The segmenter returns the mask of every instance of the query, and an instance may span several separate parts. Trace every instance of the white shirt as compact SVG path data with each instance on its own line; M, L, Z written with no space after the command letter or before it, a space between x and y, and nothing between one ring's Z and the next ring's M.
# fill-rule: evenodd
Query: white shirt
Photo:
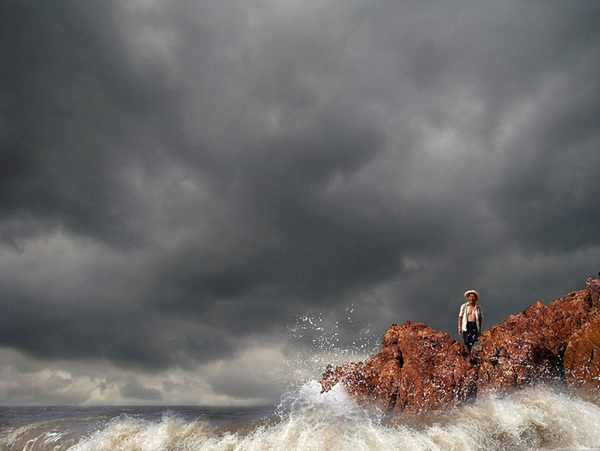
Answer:
M460 309L459 316L461 319L461 330L466 332L467 327L469 302L465 302L467 303L462 304ZM480 306L476 304L474 307L474 314L476 319L475 323L476 322L478 333L481 333L480 327L481 321L483 317L482 312Z

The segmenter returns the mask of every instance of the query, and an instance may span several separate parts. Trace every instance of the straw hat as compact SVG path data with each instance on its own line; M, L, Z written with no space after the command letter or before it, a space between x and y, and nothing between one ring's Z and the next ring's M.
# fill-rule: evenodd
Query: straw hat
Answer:
M480 294L475 290L469 290L464 293L464 297L467 299L470 294L475 294L478 301L480 298Z

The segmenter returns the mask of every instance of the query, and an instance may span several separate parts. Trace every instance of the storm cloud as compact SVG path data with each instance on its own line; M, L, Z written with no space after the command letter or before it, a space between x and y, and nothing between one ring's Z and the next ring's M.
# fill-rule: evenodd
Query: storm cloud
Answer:
M391 322L420 321L452 333L464 290L475 288L481 293L486 328L539 299L545 303L584 286L585 279L600 271L600 5L594 1L565 2L511 1L491 3L463 0L448 3L254 0L246 1L125 0L40 2L7 0L0 5L0 342L6 378L0 388L6 403L237 403L276 399L296 377L317 377L322 360L368 354Z

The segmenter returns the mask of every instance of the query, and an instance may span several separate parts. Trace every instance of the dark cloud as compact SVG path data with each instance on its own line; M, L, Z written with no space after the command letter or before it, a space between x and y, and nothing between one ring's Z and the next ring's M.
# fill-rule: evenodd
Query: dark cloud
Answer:
M579 77L559 84L555 93L541 102L539 115L526 121L531 122L513 150L522 164L506 170L506 182L498 191L496 197L500 212L512 229L512 233L526 246L538 251L553 249L560 251L594 245L600 229L594 213L600 208L599 186L595 181L600 159L593 151L600 143L596 134L592 131L600 126L600 109L598 105L600 98L600 83L590 81L585 82ZM587 86L580 90L583 83Z
M131 398L146 401L156 401L162 399L162 394L159 390L151 388L144 387L138 380L132 380L122 387L121 387L120 391L121 395L125 398Z
M335 328L337 346L351 346L357 333L368 344L393 322L422 321L452 332L463 291L473 287L482 293L487 326L539 299L546 302L582 286L587 276L598 273L599 199L600 11L597 2L555 3L533 1L486 4L469 0L433 5L417 2L308 2L62 1L50 3L5 0L0 6L0 292L0 344L43 362L108 362L130 371L162 377L162 371L195 371L214 394L247 400L269 394L269 381L256 374L244 382L232 372L237 362L249 369L248 353L272 357L265 349L306 350L327 335L324 330L305 331L300 344L289 337L290 318L327 316L326 328ZM160 391L205 390L184 379L145 385L131 377L114 397L166 402ZM77 382L58 372L54 378L44 377L51 400ZM336 321L352 309L352 322Z
M48 305L47 300L41 300L4 296L0 338L4 345L20 349L40 359L49 360L64 358L71 359L108 359L121 366L142 368L151 371L177 366L187 368L196 366L199 361L206 362L232 354L234 342L223 329L205 324L199 319L198 324L165 315L158 316L129 308L114 307L106 309L96 305Z

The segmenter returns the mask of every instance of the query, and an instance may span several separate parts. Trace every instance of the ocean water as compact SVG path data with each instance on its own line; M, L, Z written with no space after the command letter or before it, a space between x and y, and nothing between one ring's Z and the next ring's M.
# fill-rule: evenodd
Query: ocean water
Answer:
M468 450L600 450L600 407L572 398L565 394L542 389L528 389L506 397L481 399L474 403L439 414L414 417L390 417L377 412L367 412L358 408L340 388L320 395L320 385L313 381L283 396L279 405L236 408L164 407L0 407L0 450L7 450L140 451L219 450Z

